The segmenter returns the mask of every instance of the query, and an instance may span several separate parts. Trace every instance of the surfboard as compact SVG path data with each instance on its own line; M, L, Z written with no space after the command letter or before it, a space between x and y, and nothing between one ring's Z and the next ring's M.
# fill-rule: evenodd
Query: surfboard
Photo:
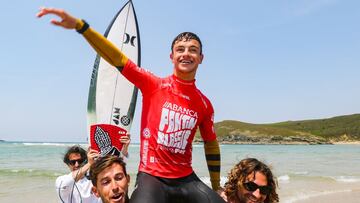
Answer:
M122 144L119 140L120 136L126 135L130 130L133 120L135 109L138 89L131 83L114 67L107 62L99 55L97 55L94 64L91 79L89 91L87 111L88 129L88 140L91 148L98 150L102 155L111 154L116 154L122 149ZM130 59L140 67L141 55L139 30L135 10L131 0L125 4L115 16L109 25L104 35L109 40L113 43Z

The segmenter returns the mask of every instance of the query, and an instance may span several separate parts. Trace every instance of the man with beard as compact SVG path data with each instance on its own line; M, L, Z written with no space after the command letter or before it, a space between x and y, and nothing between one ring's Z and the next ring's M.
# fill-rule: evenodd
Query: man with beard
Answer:
M277 183L271 171L268 166L254 158L248 158L242 160L237 164L233 167L228 175L228 179L224 187L223 191L220 191L221 195L226 202L230 203L272 203L279 202L279 198L276 192Z
M126 173L126 165L122 158L115 156L107 155L109 156L102 157L96 160L96 162L91 166L90 171L90 178L93 184L92 191L97 197L100 197L103 203L129 203L128 192L128 188L130 180L130 176Z

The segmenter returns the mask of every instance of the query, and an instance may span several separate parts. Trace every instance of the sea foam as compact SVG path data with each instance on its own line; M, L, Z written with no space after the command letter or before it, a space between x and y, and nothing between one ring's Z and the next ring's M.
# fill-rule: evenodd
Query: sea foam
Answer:
M286 183L290 182L290 178L289 175L281 175L283 176L279 176L277 179L278 181L282 183Z
M7 177L5 176L14 177L12 176L21 177L55 177L59 175L59 172L55 172L50 170L30 169L0 169L0 177Z
M330 177L333 179L337 181L337 182L341 182L350 183L360 182L360 177L348 176L339 176L335 177Z
M339 193L343 193L352 192L352 190L337 190L335 191L331 191L315 192L299 193L293 196L282 201L282 202L287 203L294 203L300 200L304 200L316 197L329 195Z
M33 143L29 142L27 143L22 143L23 145L28 146L69 146L78 145L83 146L86 144L70 143L46 143L48 142L40 143Z

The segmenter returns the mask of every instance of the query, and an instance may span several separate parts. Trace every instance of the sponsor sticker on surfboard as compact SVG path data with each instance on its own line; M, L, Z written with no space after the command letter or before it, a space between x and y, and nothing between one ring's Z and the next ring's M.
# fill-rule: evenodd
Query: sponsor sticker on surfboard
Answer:
M92 148L98 151L102 156L109 155L113 155L120 156L120 152L122 148L122 144L119 140L121 136L126 136L127 131L117 126L106 124L99 124L95 125L92 125L90 131L91 138L90 136L91 148Z

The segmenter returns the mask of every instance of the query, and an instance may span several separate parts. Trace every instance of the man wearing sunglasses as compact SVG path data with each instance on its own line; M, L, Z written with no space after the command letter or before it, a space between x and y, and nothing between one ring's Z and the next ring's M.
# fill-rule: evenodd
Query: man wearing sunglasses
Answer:
M93 186L91 182L86 176L86 174L90 167L94 162L95 158L99 157L99 153L96 151L91 149L87 152L79 146L76 145L69 148L63 157L63 161L68 167L71 173L58 177L55 184L57 193L59 198L59 202L66 203L100 203L101 199L92 194L91 190Z
M272 203L279 202L279 198L276 192L277 183L271 171L268 166L254 158L248 158L242 160L237 164L233 167L228 175L228 179L221 194L225 201L229 203Z

